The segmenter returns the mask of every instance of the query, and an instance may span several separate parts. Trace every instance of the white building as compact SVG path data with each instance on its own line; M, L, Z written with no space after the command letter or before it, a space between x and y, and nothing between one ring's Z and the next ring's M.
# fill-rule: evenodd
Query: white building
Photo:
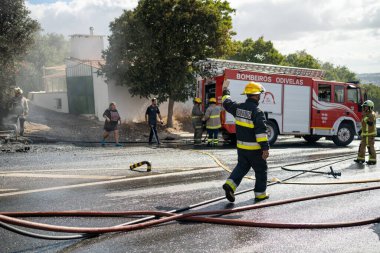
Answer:
M35 92L31 92L29 97L34 104L56 111L75 114L93 115L103 122L103 113L108 107L110 102L115 102L122 119L122 121L140 121L144 119L146 109L151 103L149 99L141 99L138 97L132 97L129 92L127 87L116 85L112 80L106 83L105 79L100 73L101 64L105 63L101 57L104 47L103 36L93 35L91 29L89 35L78 34L72 35L70 40L71 46L70 57L66 60L65 73L57 73L45 75L45 91ZM175 112L191 111L191 102L183 104L175 103ZM166 117L167 111L167 103L160 104L161 115ZM60 81L64 78L64 82Z

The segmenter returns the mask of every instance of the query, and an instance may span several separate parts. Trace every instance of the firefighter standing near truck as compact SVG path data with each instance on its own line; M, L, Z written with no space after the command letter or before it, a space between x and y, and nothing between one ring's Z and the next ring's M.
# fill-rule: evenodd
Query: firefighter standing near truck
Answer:
M365 158L366 146L368 149L369 155L369 159L367 162L368 165L372 165L376 164L376 152L374 147L375 139L377 134L376 123L376 116L374 112L374 104L371 100L367 100L362 104L363 111L363 115L361 123L362 125L361 142L359 147L357 159L354 160L355 162L360 163L365 163Z
M231 202L235 201L234 193L244 177L252 167L255 173L256 180L254 190L256 202L270 197L266 192L267 184L267 159L269 155L269 145L267 133L267 129L265 115L258 107L260 96L265 91L262 85L258 83L251 82L246 85L242 95L246 95L248 99L243 103L237 103L231 100L228 88L223 89L223 95L222 102L224 109L235 117L236 133L237 142L238 162L231 174L223 186L227 199Z
M218 136L219 130L221 127L221 123L220 114L222 110L222 108L221 107L216 105L216 99L214 98L210 98L209 101L209 106L207 109L203 118L203 121L206 121L206 127L208 135L208 142L207 146L217 146L218 144Z
M196 97L193 102L194 104L193 108L192 109L192 123L194 130L194 145L200 145L202 141L202 135L203 131L202 122L203 112L201 111L201 107L202 101L200 98Z

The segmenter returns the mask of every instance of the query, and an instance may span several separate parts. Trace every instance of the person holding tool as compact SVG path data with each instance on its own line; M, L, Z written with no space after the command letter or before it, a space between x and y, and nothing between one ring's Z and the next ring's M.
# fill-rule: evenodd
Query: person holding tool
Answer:
M162 123L163 125L163 121L161 116L160 111L157 105L157 100L158 99L154 98L151 100L152 104L147 108L145 115L145 121L149 124L150 128L149 143L151 146L153 136L154 136L156 140L158 145L160 145L160 143L157 132L157 116L159 117L161 125Z
M258 107L260 99L260 95L266 91L260 83L251 82L246 85L242 95L246 95L248 99L243 103L236 103L230 99L230 92L228 87L224 87L222 101L224 109L235 117L237 145L238 163L223 186L227 199L231 202L235 202L235 197L234 193L244 177L252 167L255 173L256 180L254 189L255 197L255 201L259 201L270 198L266 191L267 185L267 172L268 168L266 159L269 157L269 145L267 133L266 119L264 113Z
M206 127L208 135L208 142L207 146L217 146L218 144L218 136L219 130L221 127L221 123L220 114L222 110L222 108L221 107L216 105L216 98L213 97L209 99L209 107L207 108L204 116L202 120L206 122Z
M377 134L376 125L376 116L374 112L374 103L370 100L366 100L362 105L363 111L363 115L361 124L362 124L361 142L359 147L357 159L353 160L356 162L361 164L365 162L365 158L366 146L368 149L369 155L369 159L366 163L369 165L376 165L376 151L374 147L375 139Z
M203 113L201 110L201 106L202 102L201 98L196 97L193 102L194 104L193 108L192 109L192 123L194 130L194 145L200 145L202 141L202 136L203 130L202 121Z

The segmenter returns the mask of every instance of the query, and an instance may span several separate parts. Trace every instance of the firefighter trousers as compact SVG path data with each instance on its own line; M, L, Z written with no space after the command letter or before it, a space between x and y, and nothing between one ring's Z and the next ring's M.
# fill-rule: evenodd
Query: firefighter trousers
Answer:
M365 161L366 146L368 148L369 156L369 161L373 161L376 162L376 153L374 145L375 141L375 137L371 136L362 136L361 142L359 148L357 160L361 161Z
M268 168L267 165L267 161L262 158L262 150L257 150L251 151L238 149L238 163L236 167L235 167L227 181L232 181L236 188L239 186L244 176L249 172L250 168L253 168L255 175L256 180L254 190L256 192L262 193L266 191L267 183L267 172Z
M202 125L197 125L195 126L194 127L194 144L201 144L202 140L203 129Z
M208 144L210 144L217 145L218 143L218 137L219 129L207 129L208 137Z

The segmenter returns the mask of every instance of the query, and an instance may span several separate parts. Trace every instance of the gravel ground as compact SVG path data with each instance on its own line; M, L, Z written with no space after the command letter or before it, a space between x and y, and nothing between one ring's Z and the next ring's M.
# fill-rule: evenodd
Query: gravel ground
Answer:
M35 141L42 140L48 140L81 141L100 141L103 130L103 122L83 116L56 112L49 110L30 104L30 111L26 122L25 131L25 135ZM120 127L120 141L146 141L149 134L149 126L143 122L141 123L123 123ZM182 138L191 136L188 131L192 131L189 117L185 117L175 122L174 128L169 128L159 125L158 128L160 138L169 140ZM111 136L108 141L114 141L113 136Z

